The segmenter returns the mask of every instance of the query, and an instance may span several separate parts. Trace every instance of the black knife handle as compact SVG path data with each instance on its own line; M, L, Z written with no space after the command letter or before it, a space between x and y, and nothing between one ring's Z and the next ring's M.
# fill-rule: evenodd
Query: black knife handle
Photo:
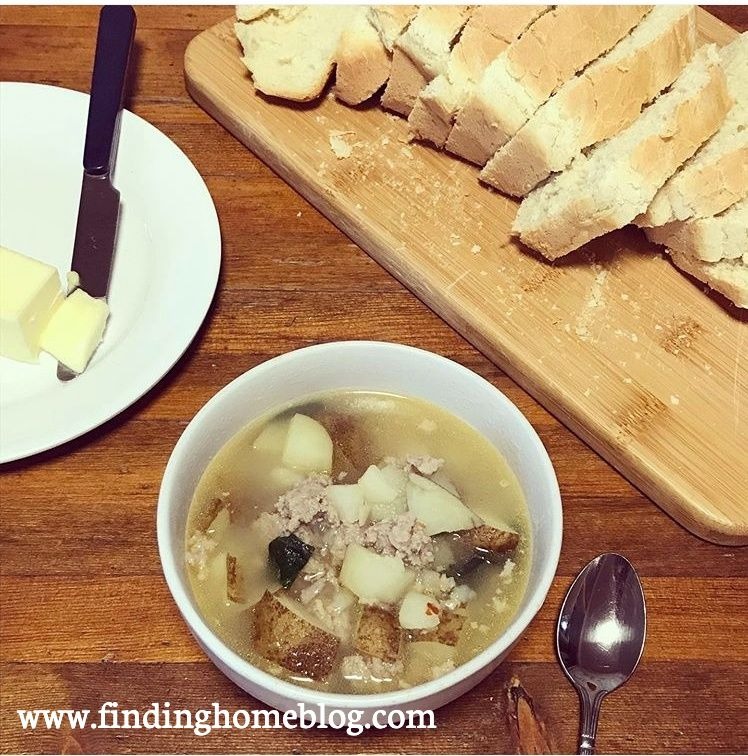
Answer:
M113 166L119 132L119 123L128 63L136 26L136 16L132 6L105 6L101 9L92 79L83 161L85 172L94 175L107 175Z

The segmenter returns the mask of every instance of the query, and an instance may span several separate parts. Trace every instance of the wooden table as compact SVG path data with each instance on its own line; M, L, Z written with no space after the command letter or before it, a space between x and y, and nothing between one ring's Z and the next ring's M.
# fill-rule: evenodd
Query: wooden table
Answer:
M49 752L172 751L489 753L516 750L508 717L507 684L516 675L531 696L557 750L575 748L578 702L555 660L552 636L559 604L575 573L595 554L612 549L630 557L642 576L649 609L649 634L644 658L633 680L605 703L599 742L601 752L734 752L748 749L748 605L748 550L714 546L697 539L675 524L306 203L189 100L183 84L182 55L193 35L230 14L228 8L139 8L137 47L127 106L165 132L185 151L205 178L216 203L223 233L223 268L214 307L190 350L171 373L141 401L105 426L53 452L2 468L0 629L1 679L0 747L4 751ZM155 507L161 476L171 449L190 418L218 389L247 369L276 354L315 342L368 337L417 345L459 361L491 381L514 401L538 430L556 466L565 505L565 534L558 574L545 605L507 661L480 686L437 713L437 731L386 731L352 738L326 730L217 732L201 739L188 730L75 730L23 732L15 712L20 708L97 708L105 700L143 709L155 701L196 709L216 702L229 709L258 706L230 682L204 657L181 620L162 579L155 541ZM97 18L96 8L4 8L0 8L0 78L88 90ZM741 31L748 27L746 6L712 10Z

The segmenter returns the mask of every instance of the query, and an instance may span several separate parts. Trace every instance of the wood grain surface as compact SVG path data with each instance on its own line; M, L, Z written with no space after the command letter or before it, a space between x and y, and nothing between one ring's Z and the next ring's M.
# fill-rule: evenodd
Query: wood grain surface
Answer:
M137 54L131 77L128 107L160 128L184 150L204 176L216 202L223 234L223 269L214 307L190 350L164 381L133 407L98 430L55 451L1 468L0 487L0 745L3 752L88 752L493 753L515 750L507 691L515 676L530 696L554 747L570 753L576 746L577 700L554 659L553 632L559 604L575 573L598 552L615 549L629 557L641 573L650 611L648 642L642 663L631 682L605 702L598 744L603 752L744 752L748 747L748 633L748 551L700 541L676 524L355 245L190 100L184 87L182 59L193 36L230 15L229 7L138 8ZM196 709L216 701L229 710L258 706L208 662L182 623L161 575L155 540L155 504L168 454L187 422L213 393L246 369L278 353L314 342L375 337L420 346L461 362L495 384L515 402L537 429L556 466L565 506L564 542L558 573L546 604L506 663L477 688L437 713L438 730L369 732L357 739L330 731L217 731L201 739L189 731L66 730L23 732L16 714L17 708L96 708L109 699L131 707L146 707L155 701ZM0 78L88 89L98 11L91 7L1 7L0 12ZM713 10L740 31L748 27L746 7L720 7Z
M476 168L423 144L409 143L407 122L376 107L347 108L330 92L318 102L295 108L253 93L230 18L199 35L186 50L185 67L188 89L196 101L355 241L670 514L700 536L718 543L748 545L748 466L744 450L748 445L748 425L740 410L748 404L748 373L743 362L743 345L748 327L748 314L707 297L633 227L599 239L552 265L521 245L510 233L517 203L479 184ZM727 44L736 32L703 10L698 12L699 41ZM351 154L338 158L331 147L335 133Z

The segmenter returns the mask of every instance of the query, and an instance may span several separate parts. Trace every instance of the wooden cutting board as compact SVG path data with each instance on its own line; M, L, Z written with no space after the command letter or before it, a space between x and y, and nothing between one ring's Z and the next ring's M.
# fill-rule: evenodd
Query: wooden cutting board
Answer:
M255 95L229 19L196 36L185 53L187 88L196 101L357 243L673 517L702 538L725 544L748 544L748 317L679 273L635 228L606 236L552 265L517 243L509 233L517 203L478 184L476 168L423 145L407 141L406 122L375 107L352 109L339 104L331 93L309 106L291 106ZM698 13L701 38L724 44L736 33L703 10ZM377 338L377 324L372 322L369 337Z

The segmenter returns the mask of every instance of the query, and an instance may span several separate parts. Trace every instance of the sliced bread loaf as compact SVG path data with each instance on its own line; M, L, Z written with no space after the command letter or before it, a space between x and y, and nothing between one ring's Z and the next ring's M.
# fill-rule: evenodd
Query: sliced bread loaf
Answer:
M341 33L335 56L336 62L336 73L335 94L342 101L350 105L356 105L368 99L384 85L389 76L391 64L391 55L385 46L377 30L371 22L370 9L365 6L359 6L356 15Z
M250 18L249 22L240 21L235 24L235 33L243 48L243 62L251 74L255 88L264 94L297 101L309 101L319 96L327 82L332 70L341 33L358 11L356 6L289 6L279 7L253 6L238 6L237 12L243 18Z
M742 258L711 263L698 260L688 255L684 255L673 250L669 252L675 265L685 272L708 285L712 289L721 293L740 308L748 308L748 254Z
M552 173L564 170L582 150L619 132L638 117L642 108L673 82L694 53L696 46L695 6L656 6L634 30L607 53L563 85L487 163L480 175L481 180L507 194L524 196Z
M657 193L648 209L636 222L643 226L657 226L679 220L711 216L721 212L748 194L748 31L720 50L720 56L727 80L728 88L734 104L717 133L686 163L665 184Z
M612 47L634 27L652 6L610 6L558 6L548 13L542 15L487 68L456 118L446 144L447 150L482 166L529 118L554 91L577 72Z
M672 222L662 226L644 229L649 240L666 246L673 252L707 262L715 262L725 259L734 259L748 253L748 198L744 198L720 214L711 217Z
M718 128L731 105L724 74L716 47L710 44L700 49L669 90L648 106L634 123L618 134L592 148L588 155L580 154L565 172L557 174L528 195L520 205L513 228L525 244L541 252L550 259L555 259L575 249L592 239L629 223L648 206L658 189Z
M389 52L393 52L395 42L405 30L418 11L418 6L412 5L396 5L392 6L367 6L369 20L377 31L383 44Z
M454 117L485 68L540 15L551 6L479 6L474 10L450 54L445 73L438 75L421 91L408 119L413 133L417 138L430 142L439 147L443 146L451 129Z
M382 98L382 106L407 117L414 106L417 96L427 83L445 70L452 46L469 17L471 10L470 6L422 6L403 33L395 42L390 77Z

